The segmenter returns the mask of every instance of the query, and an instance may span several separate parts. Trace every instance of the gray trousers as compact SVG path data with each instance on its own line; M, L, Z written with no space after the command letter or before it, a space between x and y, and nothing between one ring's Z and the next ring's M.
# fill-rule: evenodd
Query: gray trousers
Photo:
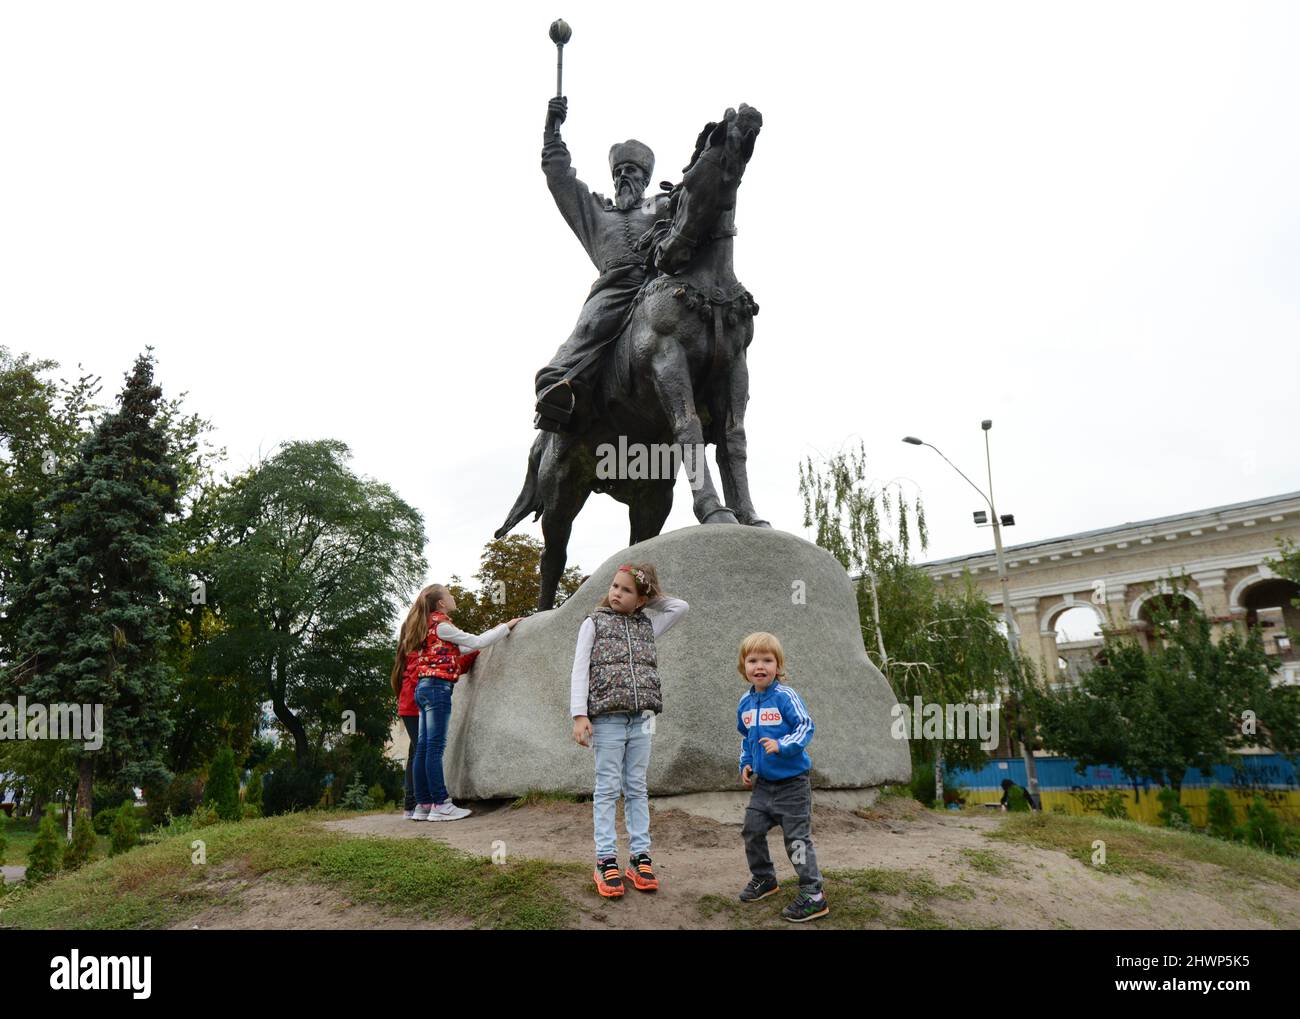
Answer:
M771 828L778 825L782 828L786 852L799 878L801 890L812 895L822 890L822 880L811 838L811 818L812 800L810 775L806 772L788 779L772 781L756 777L742 830L748 865L752 875L760 880L776 878L775 870L768 850L767 835Z

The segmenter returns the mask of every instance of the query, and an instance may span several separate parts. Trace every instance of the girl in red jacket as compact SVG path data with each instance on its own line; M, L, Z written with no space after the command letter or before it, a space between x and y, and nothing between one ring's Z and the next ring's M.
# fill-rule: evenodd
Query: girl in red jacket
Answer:
M479 636L458 629L447 615L457 607L454 599L443 585L431 585L420 592L403 625L391 681L399 696L399 711L411 742L407 765L406 816L415 821L455 820L467 816L471 811L455 806L446 790L442 764L454 685L461 674L468 669L478 651L507 636L520 619L513 619Z

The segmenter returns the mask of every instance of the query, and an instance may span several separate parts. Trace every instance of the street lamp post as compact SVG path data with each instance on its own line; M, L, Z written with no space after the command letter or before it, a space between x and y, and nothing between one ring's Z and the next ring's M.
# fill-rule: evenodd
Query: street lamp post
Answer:
M989 487L987 495L936 447L913 436L906 436L903 441L910 444L927 446L932 449L977 491L988 505L993 529L996 561L1000 586L1004 619L1007 627L1007 636L1013 659L1018 663L1020 659L1020 648L1010 600L1008 576L1002 547L1000 519L993 502L993 489L991 469L991 458L988 433L992 425L991 419L984 419L981 424L986 439L986 463ZM1020 743L1020 750L1025 766L1029 791L1035 802L1041 805L1034 757L1022 739Z

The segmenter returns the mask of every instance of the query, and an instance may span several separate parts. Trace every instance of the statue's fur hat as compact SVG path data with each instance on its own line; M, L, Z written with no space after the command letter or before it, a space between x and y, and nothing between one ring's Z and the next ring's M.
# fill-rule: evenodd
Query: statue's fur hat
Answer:
M644 171L647 181L652 178L655 159L652 150L644 144L634 139L630 139L626 142L613 145L609 153L609 166L612 174L617 165L626 162L632 162Z

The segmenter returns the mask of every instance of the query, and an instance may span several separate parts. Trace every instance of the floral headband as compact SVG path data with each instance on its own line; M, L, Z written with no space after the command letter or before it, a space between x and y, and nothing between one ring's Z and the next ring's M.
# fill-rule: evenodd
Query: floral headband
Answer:
M617 572L627 572L634 576L638 584L645 586L647 582L644 571L631 565L621 565Z

